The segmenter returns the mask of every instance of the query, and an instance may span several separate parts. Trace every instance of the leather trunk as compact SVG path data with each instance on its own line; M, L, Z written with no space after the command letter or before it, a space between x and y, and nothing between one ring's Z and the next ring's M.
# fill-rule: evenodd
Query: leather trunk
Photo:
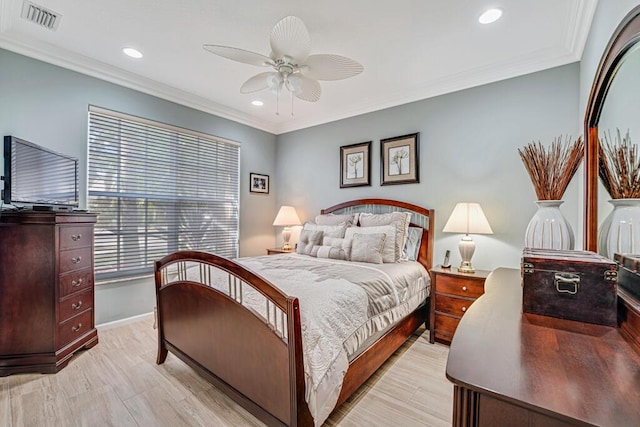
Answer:
M618 265L618 282L619 286L633 295L638 298L640 298L640 255L624 254L618 254L614 254L614 258Z
M593 252L524 248L521 267L523 283L523 312L610 326L617 326L617 263Z

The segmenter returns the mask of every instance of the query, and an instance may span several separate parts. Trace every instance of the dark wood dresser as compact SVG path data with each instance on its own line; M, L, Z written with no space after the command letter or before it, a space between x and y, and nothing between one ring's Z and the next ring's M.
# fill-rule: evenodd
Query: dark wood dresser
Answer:
M632 342L623 339L624 329L522 313L522 292L520 271L516 269L496 269L485 282L485 294L476 301L461 321L451 345L446 370L447 378L454 383L453 426L559 426L582 425L617 426L640 426L640 355Z
M22 211L11 212L0 213L0 341L0 376L28 372L54 373L65 366L76 351L96 345L98 340L94 322L94 306L93 233L96 214Z

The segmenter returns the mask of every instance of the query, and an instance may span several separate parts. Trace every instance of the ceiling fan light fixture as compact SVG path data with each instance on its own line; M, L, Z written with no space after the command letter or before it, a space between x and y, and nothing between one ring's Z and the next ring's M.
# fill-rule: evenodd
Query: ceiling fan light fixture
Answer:
M132 58L139 59L143 57L143 54L138 50L134 48L128 47L124 47L122 50L124 54Z
M294 94L300 93L302 89L302 83L300 77L299 77L295 75L289 75L287 79L287 89Z
M253 106L260 107L264 105L264 102L260 100L253 100L251 103Z
M309 55L311 42L308 30L302 21L294 16L287 16L275 24L272 30L270 38L271 52L269 56L264 55L243 49L229 46L206 44L202 45L204 49L216 55L239 62L260 67L271 67L273 71L260 73L250 78L241 85L240 92L246 94L268 89L276 95L276 114L278 114L279 95L283 88L290 92L291 98L295 97L308 102L318 102L322 93L319 81L343 80L357 75L363 72L363 66L350 58L332 54L321 54Z
M278 93L282 87L284 81L283 77L279 74L277 73L273 73L267 77L267 84L270 90L275 93Z
M503 13L501 9L495 8L491 8L493 9L489 9L482 13L478 19L478 22L482 24L489 24L494 22L501 18L501 17Z

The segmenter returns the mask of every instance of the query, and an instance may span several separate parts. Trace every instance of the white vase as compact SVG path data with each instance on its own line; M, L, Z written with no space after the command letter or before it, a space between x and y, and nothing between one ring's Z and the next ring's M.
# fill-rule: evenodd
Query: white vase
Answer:
M606 217L600 228L598 240L598 251L601 255L613 259L614 253L623 253L636 254L640 253L640 199L614 199L608 201L613 205L613 209L610 214Z
M573 231L570 225L565 218L559 208L563 201L559 200L540 200L535 202L538 207L538 209L528 225L525 234L525 247L547 249L556 249L573 250L575 245Z

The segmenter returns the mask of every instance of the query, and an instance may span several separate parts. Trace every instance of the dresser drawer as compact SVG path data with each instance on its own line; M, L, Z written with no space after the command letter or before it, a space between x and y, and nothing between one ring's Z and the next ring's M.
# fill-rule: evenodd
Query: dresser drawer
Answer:
M439 275L437 279L436 291L440 293L444 293L472 298L477 298L484 293L484 278L481 280L467 279L469 278L452 277L444 275Z
M59 228L59 249L62 250L78 248L83 247L92 246L93 232L93 226L63 226Z
M76 293L69 297L59 302L58 306L59 308L59 322L63 322L71 318L88 309L92 309L93 307L94 298L93 289L88 289L82 292Z
M63 274L67 272L81 269L92 266L92 254L93 250L92 247L83 248L60 251L59 257L59 273Z
M81 270L66 274L59 277L59 287L60 291L59 296L61 298L75 292L77 292L87 288L93 288L94 275L92 266Z
M60 347L82 336L93 328L93 310L88 310L58 325L58 343Z
M459 318L447 316L437 313L435 315L435 329L437 334L438 332L448 334L452 336L456 329L460 320Z
M466 311L475 300L452 297L444 295L438 295L436 299L436 311L445 313L460 317L462 317Z

